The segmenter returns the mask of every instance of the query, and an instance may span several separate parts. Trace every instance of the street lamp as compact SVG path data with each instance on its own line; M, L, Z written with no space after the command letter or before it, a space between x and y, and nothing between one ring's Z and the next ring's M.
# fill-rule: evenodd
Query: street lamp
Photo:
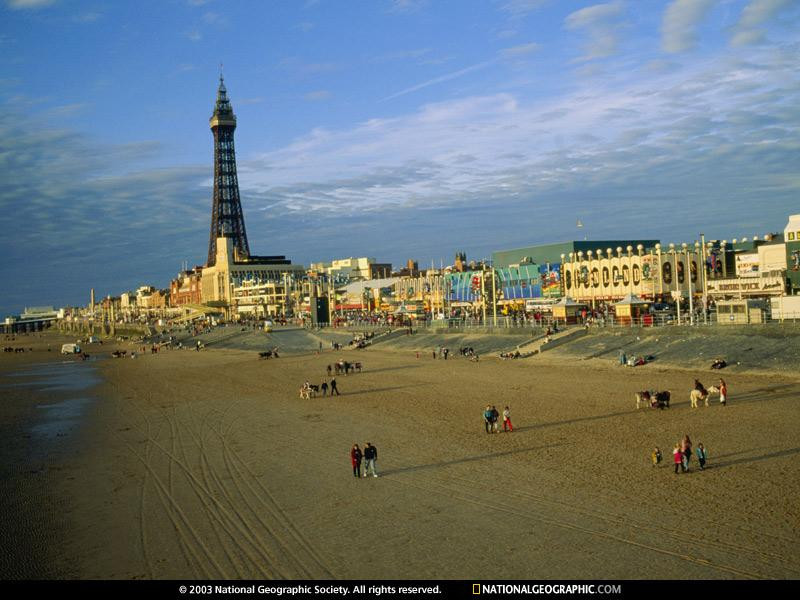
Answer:
M689 307L690 317L689 315L690 324L694 324L693 299L693 293L691 277L691 263L689 250L687 243L682 243L682 248L686 257L686 266L684 272L687 279L689 295Z

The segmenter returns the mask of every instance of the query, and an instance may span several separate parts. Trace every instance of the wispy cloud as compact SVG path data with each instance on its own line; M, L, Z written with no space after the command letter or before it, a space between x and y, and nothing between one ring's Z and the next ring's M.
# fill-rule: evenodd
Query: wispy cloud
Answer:
M586 31L588 38L585 53L580 60L591 60L610 56L617 53L619 25L616 20L623 10L623 3L619 0L613 2L594 5L576 11L568 15L565 20L566 29Z
M696 44L696 30L717 0L674 0L665 11L662 24L662 47L664 51L672 53L682 52L688 50Z
M793 4L792 0L752 0L742 11L741 17L734 30L732 45L745 45L763 42L765 35L763 25L781 11L788 8Z
M441 83L461 77L469 73L483 69L494 63L494 60L489 60L443 75L402 90L382 99L382 101L386 101Z
M519 58L536 52L541 49L541 45L532 41L531 43L523 44L501 50L500 55L505 58Z
M198 42L202 40L203 36L201 32L197 30L193 30L186 32L185 35L188 39L194 42Z
M304 98L309 101L321 101L329 99L332 95L330 91L326 90L316 90L308 93L304 95Z
M523 17L538 10L548 3L551 0L501 0L500 9L514 17Z
M7 5L12 9L36 9L48 6L53 4L58 0L7 0Z

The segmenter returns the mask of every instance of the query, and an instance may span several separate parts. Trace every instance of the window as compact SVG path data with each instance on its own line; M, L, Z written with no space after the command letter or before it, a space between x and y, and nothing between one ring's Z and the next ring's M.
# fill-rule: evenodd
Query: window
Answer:
M600 283L600 279L599 272L597 268L593 268L591 273L591 277L592 287L596 287L595 288L599 287Z
M630 270L628 266L629 265L624 265L622 269L622 277L623 283L625 286L629 285L630 281Z
M672 281L672 266L670 262L665 262L662 267L663 279L664 284L670 284Z
M566 278L565 276L566 282L566 290L570 290L572 286L572 275L570 270L566 270L565 272Z
M684 282L685 277L684 270L684 265L682 261L678 261L677 264L677 279L679 284L685 283Z
M691 282L694 283L697 281L698 274L697 271L697 265L696 261L692 260L690 264L690 270Z
M609 271L607 267L603 267L602 272L602 279L603 285L604 287L608 287L610 280Z
M639 265L635 264L632 269L633 277L633 281L634 285L638 285L641 281L641 270Z
M615 287L619 285L620 277L619 269L617 266L613 266L612 269L612 276L613 284Z

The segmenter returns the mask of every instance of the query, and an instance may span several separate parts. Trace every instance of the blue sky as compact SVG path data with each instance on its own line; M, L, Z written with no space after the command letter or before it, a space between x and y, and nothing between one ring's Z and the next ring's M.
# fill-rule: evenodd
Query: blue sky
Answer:
M707 237L731 238L782 230L788 214L800 212L800 3L796 0L615 0L603 3L563 0L332 0L260 1L174 0L117 2L52 0L0 0L0 175L0 314L36 304L86 304L91 286L102 297L149 283L165 286L184 260L200 265L206 257L211 198L212 140L207 121L213 107L220 62L238 121L236 140L240 187L251 251L261 254L283 253L299 264L353 255L400 263L413 256L423 264L450 262L456 250L481 259L495 250L579 238L646 237L678 242L694 240L701 230Z

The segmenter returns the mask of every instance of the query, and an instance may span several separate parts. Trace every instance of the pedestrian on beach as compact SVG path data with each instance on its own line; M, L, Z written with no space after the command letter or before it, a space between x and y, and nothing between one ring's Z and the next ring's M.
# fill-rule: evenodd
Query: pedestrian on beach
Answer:
M499 412L493 404L492 409L492 428L493 432L499 432Z
M651 459L654 467L658 466L662 460L662 454L659 448L655 446L655 448L651 455Z
M331 397L334 395L334 391L336 395L340 395L340 393L337 387L336 380L335 378L332 378L330 384L330 395Z
M696 452L701 470L703 470L707 459L707 452L702 443L699 443Z
M510 410L508 406L506 406L503 412L503 430L504 432L508 431L513 432L513 426L510 417Z
M327 382L323 381L320 387L322 394L323 397L327 396L328 386Z
M720 383L719 387L720 403L722 406L726 406L727 402L727 386L724 380L720 378L719 383Z
M673 457L675 469L675 474L679 474L683 461L683 454L680 449L680 444L676 443L673 450Z
M436 359L436 350L434 349L432 353L433 357L433 359Z
M350 455L353 472L354 477L360 478L361 474L361 470L362 452L357 444L354 444L350 451Z
M491 405L487 405L483 414L484 415L486 434L491 433L492 428L491 425L492 416L493 416Z
M364 451L365 467L363 476L367 477L369 472L372 472L373 477L379 477L376 470L377 450L370 442L367 442Z
M327 365L327 376L330 378L332 374L332 367L329 363L329 365Z
M687 433L681 441L681 445L680 447L684 457L683 464L683 469L686 473L689 469L689 465L692 454L692 443Z

